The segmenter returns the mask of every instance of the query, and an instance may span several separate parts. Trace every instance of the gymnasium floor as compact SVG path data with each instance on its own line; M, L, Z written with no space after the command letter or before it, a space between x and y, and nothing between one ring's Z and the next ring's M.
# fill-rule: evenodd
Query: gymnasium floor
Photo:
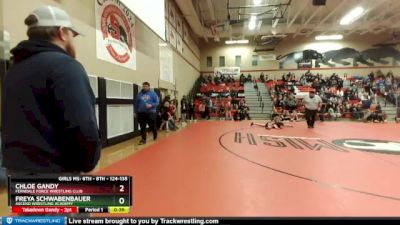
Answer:
M98 172L98 174L113 174L132 175L134 179L134 205L130 216L400 216L400 155L353 150L331 144L331 141L345 138L399 141L398 124L373 124L342 122L332 122L318 123L315 129L308 129L305 122L294 123L294 128L268 131L261 127L250 127L248 121L239 122L214 121L197 123L160 141L144 150L130 156ZM392 143L391 147L393 151L399 150L399 143Z
M308 129L305 122L293 123L295 128L287 128L280 130L266 130L261 127L249 127L250 122L208 121L195 123L177 132L169 133L156 142L148 144L142 149L136 147L137 139L133 140L105 149L99 167L95 173L105 175L132 175L134 180L132 212L127 216L216 216L220 217L243 216L400 216L400 136L398 132L400 124L373 124L346 122L333 122L317 123L315 129ZM354 145L371 151L362 151L349 148ZM380 140L370 144L364 140ZM0 200L5 203L4 192Z

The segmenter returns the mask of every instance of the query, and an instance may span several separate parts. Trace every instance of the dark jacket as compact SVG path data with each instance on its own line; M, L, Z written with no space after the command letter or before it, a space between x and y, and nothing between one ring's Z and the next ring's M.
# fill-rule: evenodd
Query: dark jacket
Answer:
M181 113L187 113L189 109L188 110L189 106L189 105L186 99L182 99L181 102Z
M4 104L2 108L2 138L3 166L12 171L22 172L43 173L76 172L87 172L92 170L99 160L101 147L95 111L95 98L90 86L88 77L82 65L70 56L61 48L49 42L29 40L21 42L18 46L11 51L15 59L14 63L5 76L3 90Z

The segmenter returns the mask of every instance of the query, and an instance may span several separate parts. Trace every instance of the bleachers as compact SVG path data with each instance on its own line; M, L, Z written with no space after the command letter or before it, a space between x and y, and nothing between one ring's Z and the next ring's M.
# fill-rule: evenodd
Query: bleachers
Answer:
M239 81L235 81L235 83L224 83L217 85L218 84L209 83L204 86L201 86L200 89L200 93L207 93L211 92L218 93L228 92L233 90L234 91L244 91L244 87L242 86L240 86L240 82Z
M218 84L211 83L203 84L200 88L199 92L202 96L197 96L194 101L196 118L200 118L201 114L199 108L203 101L203 97L212 94L211 99L214 107L210 111L210 117L215 118L220 118L219 111L220 107L222 107L228 102L234 101L239 102L244 96L240 97L240 96L232 98L231 96L231 92L238 93L244 93L244 86L240 86L240 81L236 81L232 83L224 83ZM232 116L236 110L232 108ZM220 96L215 96L216 93Z

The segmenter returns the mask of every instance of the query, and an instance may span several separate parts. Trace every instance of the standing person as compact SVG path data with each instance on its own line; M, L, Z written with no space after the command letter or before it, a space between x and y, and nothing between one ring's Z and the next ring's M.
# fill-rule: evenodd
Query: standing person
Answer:
M186 96L184 95L181 101L181 114L182 122L187 122L188 105L188 102Z
M196 119L195 116L195 105L193 99L192 99L188 105L188 118L191 122L192 121Z
M322 100L321 106L319 112L320 121L323 122L325 121L325 115L327 108L328 99L326 97L324 93L322 93L320 99L321 97L321 102Z
M206 99L205 108L205 116L207 119L208 120L210 119L211 109L212 111L213 105L211 97L207 97Z
M322 105L322 101L320 97L317 95L316 95L314 90L313 90L309 92L309 96L305 96L303 100L305 107L305 116L307 121L308 127L309 128L314 128L314 125L316 117L318 111L320 111Z
M228 97L227 101L224 102L225 112L225 120L232 120L232 110L231 99L229 98Z
M100 157L101 144L95 112L95 98L89 83L88 76L82 65L75 59L76 53L74 38L79 34L73 26L69 16L64 10L51 6L42 6L37 8L24 20L28 28L27 34L29 39L21 42L11 52L15 58L13 64L5 76L3 90L4 104L2 108L2 141L3 165L8 171L9 175L49 176L62 174L79 174L83 172L88 172L94 169Z
M138 119L142 139L139 143L139 145L146 144L147 134L147 124L153 133L153 139L156 140L157 138L157 134L156 119L157 115L156 110L159 104L159 99L156 93L152 90L150 90L150 85L148 82L144 82L141 92L139 93L135 102L135 108L136 114L135 114Z

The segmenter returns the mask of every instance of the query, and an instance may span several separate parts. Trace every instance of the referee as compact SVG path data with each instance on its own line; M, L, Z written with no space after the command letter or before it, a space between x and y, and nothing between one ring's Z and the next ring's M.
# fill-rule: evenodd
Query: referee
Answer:
M305 96L303 100L303 102L305 106L305 116L307 121L308 127L309 128L314 128L314 125L317 113L320 111L322 105L322 101L320 97L317 95L316 95L314 90L312 90L309 92L309 96Z

